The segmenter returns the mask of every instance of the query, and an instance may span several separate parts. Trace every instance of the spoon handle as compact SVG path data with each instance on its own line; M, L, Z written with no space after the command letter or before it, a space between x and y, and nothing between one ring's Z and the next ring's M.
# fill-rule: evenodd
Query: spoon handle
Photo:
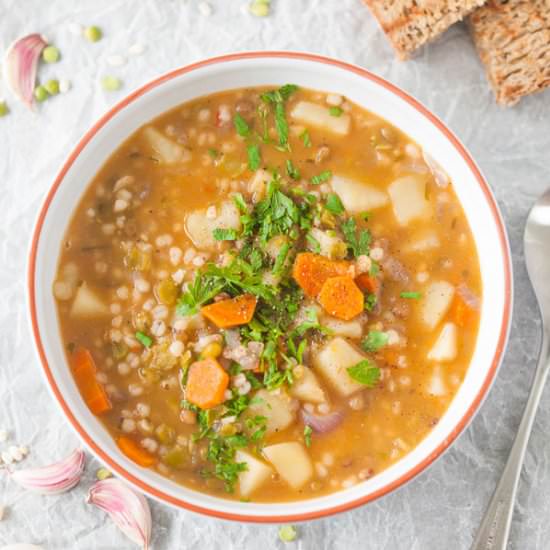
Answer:
M549 358L548 339L545 332L543 332L543 339L535 375L519 428L502 475L489 504L471 550L506 550L517 488L526 449L532 426L540 400L548 372Z

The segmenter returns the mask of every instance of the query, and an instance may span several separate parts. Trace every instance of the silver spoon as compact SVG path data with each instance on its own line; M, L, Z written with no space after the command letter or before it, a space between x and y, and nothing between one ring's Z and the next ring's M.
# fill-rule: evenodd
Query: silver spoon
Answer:
M524 236L524 247L525 261L529 277L535 293L542 318L542 340L535 375L520 425L508 459L500 480L490 502L471 550L505 550L507 544L514 506L515 498L523 461L532 426L550 367L549 341L550 329L550 188L537 201L531 210L527 219Z

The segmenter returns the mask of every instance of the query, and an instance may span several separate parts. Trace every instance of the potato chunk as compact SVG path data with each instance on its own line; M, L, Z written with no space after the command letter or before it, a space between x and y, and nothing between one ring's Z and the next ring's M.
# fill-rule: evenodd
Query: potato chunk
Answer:
M444 380L442 368L440 365L435 365L432 376L429 380L427 384L426 390L428 394L435 396L444 396L447 392L447 388Z
M264 388L256 392L254 401L258 401L250 405L245 413L246 417L252 418L259 415L267 417L266 428L266 434L272 434L285 429L295 421L296 415L295 408L292 407L292 398L282 390L277 390L270 392Z
M263 452L266 458L272 463L279 474L292 488L299 489L313 476L313 468L308 454L302 445L297 442L287 442L264 447Z
M160 161L165 164L172 164L189 161L191 159L191 155L189 151L179 144L171 140L158 130L152 126L148 126L143 130L143 134L152 148L158 156Z
M185 223L185 228L189 237L197 248L202 249L210 249L214 247L216 242L213 236L213 232L216 228L241 230L240 215L236 207L232 202L226 201L218 205L217 216L212 219L207 217L206 210L195 210L187 215Z
M328 231L323 231L317 228L311 228L310 233L315 240L319 243L320 249L319 253L331 259L341 260L347 255L347 246L342 239L335 235L330 235ZM308 242L308 248L314 252L315 252L315 248L313 244Z
M238 449L235 454L235 461L238 463L246 463L247 467L247 470L240 472L238 476L240 493L242 497L247 498L260 487L269 479L273 472L272 468L260 460L248 453Z
M440 246L440 241L438 236L435 232L426 232L416 235L411 240L412 242L404 248L404 252L423 252L437 248Z
M329 108L315 103L304 101L299 101L294 107L290 113L290 117L304 124L326 130L339 135L345 135L349 133L351 118L347 113L343 113L338 117L330 115Z
M331 316L327 316L322 318L322 325L330 329L335 336L341 336L351 338L361 338L362 334L362 326L359 320L344 321Z
M326 397L324 392L320 385L318 380L312 370L304 366L302 376L293 378L295 379L290 389L290 394L294 397L302 401L313 403L322 403L326 401Z
M385 206L389 201L386 193L368 184L336 175L332 176L332 187L341 200L346 210L351 213L359 213L371 210Z
M391 198L395 217L398 223L403 226L415 219L428 217L430 213L430 206L425 196L426 181L421 178L413 176L404 176L393 181L387 188Z
M335 337L326 344L318 353L314 360L314 365L316 369L337 392L343 396L348 396L364 388L364 386L350 377L346 369L354 365L367 358L343 338L339 337Z
M441 362L448 361L453 361L457 355L457 328L455 324L450 322L444 324L438 337L435 343L429 352L427 357L430 360Z
M437 281L430 284L425 291L422 301L420 315L423 322L432 330L439 324L447 312L452 302L455 290L452 284L445 281Z
M81 318L87 318L104 316L110 313L108 306L93 292L85 282L78 289L71 307L70 314L72 317Z

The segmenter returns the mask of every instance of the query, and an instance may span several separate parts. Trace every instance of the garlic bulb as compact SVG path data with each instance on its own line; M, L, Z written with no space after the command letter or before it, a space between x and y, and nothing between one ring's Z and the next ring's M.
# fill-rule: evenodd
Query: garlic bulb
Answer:
M115 478L108 478L97 482L91 488L87 497L87 502L95 505L106 512L127 537L141 546L144 550L148 550L151 534L151 515L149 506L144 496L136 492L121 481Z
M80 481L84 470L85 460L85 456L82 449L75 449L67 458L59 462L44 467L28 469L21 469L13 471L8 470L11 479L23 487L31 491L49 495L62 493L71 489Z

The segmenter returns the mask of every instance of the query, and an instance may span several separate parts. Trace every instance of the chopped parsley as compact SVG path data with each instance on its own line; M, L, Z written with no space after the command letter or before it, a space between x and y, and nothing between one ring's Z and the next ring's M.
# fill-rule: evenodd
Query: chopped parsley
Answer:
M309 133L308 129L304 129L304 130L299 136L303 143L306 148L310 148L312 145L311 139Z
M281 274L284 268L287 257L291 247L289 243L284 243L281 247L278 253L273 266L272 272L275 276Z
M248 164L250 171L256 171L260 167L261 161L261 157L260 148L258 144L254 144L247 146Z
M152 345L153 341L151 337L140 331L139 331L135 333L136 340L137 339L144 347L148 348Z
M351 378L360 383L368 387L372 387L380 380L380 369L373 364L370 360L366 359L346 369Z
M207 459L214 464L214 471L203 470L201 473L205 478L213 475L224 482L226 492L233 493L239 474L247 469L246 463L239 463L234 460L236 448L246 447L248 444L248 440L245 436L237 435L223 438L221 437L215 437L210 440L207 453Z
M218 150L217 150L213 148L209 148L208 151L209 156L214 159L216 159L217 158L219 154Z
M312 251L317 254L320 254L321 250L321 246L318 240L310 233L306 234L306 238L309 244Z
M335 117L339 117L342 115L343 111L343 109L337 106L333 106L329 108L329 113L330 115Z
M215 240L220 241L232 241L237 240L238 236L237 237L237 232L235 229L231 229L215 228L212 233Z
M298 88L296 85L291 84L287 84L276 90L269 91L261 94L261 98L266 104L273 105L274 109L275 126L279 139L279 144L282 150L289 150L288 135L288 125L285 113L285 103L288 99Z
M366 295L365 300L365 304L364 306L366 311L372 311L376 305L377 303L377 298L375 294L374 293L370 293Z
M375 352L386 345L388 342L388 336L384 331L370 330L366 338L360 343L363 349L368 352Z
M318 185L329 180L332 176L332 172L329 170L325 170L319 174L312 177L310 181L314 185Z
M308 424L304 428L304 440L306 447L310 447L311 445L311 438L313 430L312 429Z
M417 300L421 298L422 297L422 293L421 292L411 291L400 292L400 297L406 299L413 299Z
M333 214L338 215L344 213L345 209L340 199L337 194L332 193L327 196L327 200L325 206L326 209Z
M286 162L286 167L287 173L292 179L296 180L300 179L300 174L299 170L295 167L292 161L293 160L288 159Z
M241 193L235 193L232 198L234 203L238 209L242 214L247 214L248 210L246 203Z
M234 118L233 122L238 135L242 137L247 137L250 133L250 128L248 124L241 115L237 113Z
M357 225L354 218L350 218L341 224L341 228L346 240L349 249L356 258L362 255L368 255L370 250L370 244L372 239L369 231L365 229L357 230Z

